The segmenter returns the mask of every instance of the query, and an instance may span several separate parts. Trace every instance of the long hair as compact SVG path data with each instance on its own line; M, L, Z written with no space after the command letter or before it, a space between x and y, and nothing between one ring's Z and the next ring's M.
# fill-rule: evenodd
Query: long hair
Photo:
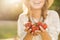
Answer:
M46 20L47 14L48 7L49 3L48 5L48 0L46 0L44 5L41 10L42 11L41 15L43 19L42 22L44 22L45 18ZM27 17L28 16L29 17L29 21L30 21L30 17L31 9L29 5L29 1L28 3L29 0L25 0L25 3L28 9ZM31 13L31 15L32 15L32 14Z

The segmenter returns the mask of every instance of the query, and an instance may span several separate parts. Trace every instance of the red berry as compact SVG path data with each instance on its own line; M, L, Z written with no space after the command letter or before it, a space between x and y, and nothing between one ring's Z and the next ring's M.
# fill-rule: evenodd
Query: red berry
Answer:
M30 23L32 22L29 22L25 24L25 27L29 27L30 28L32 24Z
M45 25L44 23L43 28L46 29L47 27L46 23Z
M35 32L36 28L36 26L34 25L32 25L32 32Z
M41 22L38 22L37 25L43 27L45 30L47 27L47 25Z
M46 24L42 24L42 26L45 30L47 27L47 25Z
M38 22L37 25L40 26L42 25L42 22Z
M37 26L33 25L32 28L32 32L36 32L34 31L41 29Z
M41 29L37 26L36 29L37 30Z

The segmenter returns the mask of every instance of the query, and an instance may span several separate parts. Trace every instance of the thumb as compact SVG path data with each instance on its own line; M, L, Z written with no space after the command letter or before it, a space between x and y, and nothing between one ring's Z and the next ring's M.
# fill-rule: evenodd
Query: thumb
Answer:
M32 29L29 29L27 32L27 33L31 33Z
M39 26L41 31L44 32L45 31L43 27L41 26Z

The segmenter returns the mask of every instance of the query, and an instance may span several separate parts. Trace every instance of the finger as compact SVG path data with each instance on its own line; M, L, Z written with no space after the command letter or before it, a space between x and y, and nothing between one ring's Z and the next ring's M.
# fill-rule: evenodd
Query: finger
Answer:
M41 26L40 25L40 29L43 33L45 31L43 27Z
M35 33L40 34L42 32L40 30L36 30Z
M30 27L26 27L27 31L29 28Z
M38 34L37 33L33 33L33 36L37 36Z
M29 27L27 27L26 26L25 31L28 31L29 29Z
M35 32L42 32L40 30L36 30Z
M31 33L32 29L30 29L26 31L29 33Z

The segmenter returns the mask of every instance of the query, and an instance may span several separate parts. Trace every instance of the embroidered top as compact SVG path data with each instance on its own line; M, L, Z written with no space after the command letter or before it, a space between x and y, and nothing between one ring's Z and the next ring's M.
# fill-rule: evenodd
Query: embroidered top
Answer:
M52 40L58 40L58 35L60 31L59 22L59 17L56 11L50 10L49 9L47 13L48 15L45 21L44 21L48 26L48 28L46 30L49 34L51 36ZM23 40L27 33L23 30L25 30L25 28L24 24L27 23L29 18L28 17L26 14L22 13L23 14L19 15L19 18L17 24L18 22L17 26L18 24L18 30L17 31L18 35L20 38L18 39ZM34 36L32 40L42 40L41 36L39 34L38 36ZM32 18L31 21L33 22ZM35 19L35 21L36 21L36 20Z

